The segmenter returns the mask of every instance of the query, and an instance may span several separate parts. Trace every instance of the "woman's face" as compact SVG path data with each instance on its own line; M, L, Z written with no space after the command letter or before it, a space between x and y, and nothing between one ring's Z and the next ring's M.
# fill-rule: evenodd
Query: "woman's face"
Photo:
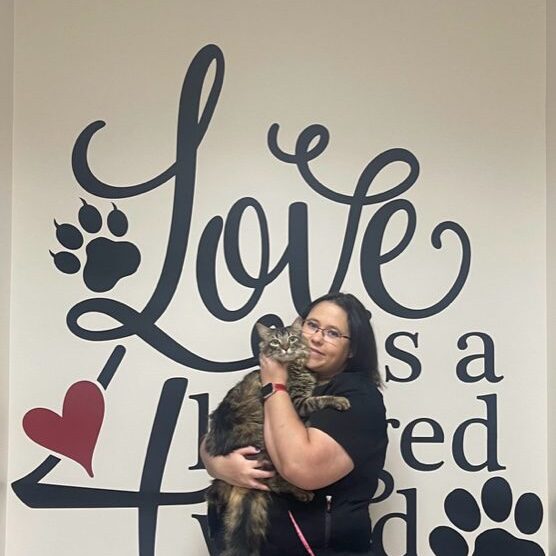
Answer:
M326 338L321 330L311 333L304 325L303 334L309 343L310 353L306 367L318 375L321 380L328 379L346 369L348 358L350 354L350 339L341 337L333 342ZM320 329L332 329L348 337L350 333L346 311L331 301L322 301L312 308L304 321L313 321Z

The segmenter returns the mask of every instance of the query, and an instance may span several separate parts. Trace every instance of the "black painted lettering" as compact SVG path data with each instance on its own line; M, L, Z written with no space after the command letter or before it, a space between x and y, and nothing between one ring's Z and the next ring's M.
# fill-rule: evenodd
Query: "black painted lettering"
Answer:
M380 207L370 220L363 238L360 256L360 266L361 276L366 290L375 303L390 314L405 318L419 319L437 314L449 306L458 295L466 282L470 266L471 250L468 236L462 227L455 222L447 221L439 224L434 228L431 238L432 245L437 249L442 247L441 235L448 230L455 234L461 243L462 255L459 272L454 282L446 294L440 300L425 308L417 309L404 306L397 302L390 294L382 276L382 266L387 264L399 256L409 245L413 237L416 227L416 212L414 206L408 201L404 199L396 199ZM386 229L391 218L398 212L405 212L407 219L407 227L401 240L388 252L382 254L382 247Z
M467 383L473 383L485 379L491 383L496 383L501 381L505 377L496 375L495 368L494 342L488 334L481 332L470 332L465 334L458 339L457 346L461 351L468 348L468 342L469 338L475 337L481 340L483 349L482 352L465 356L457 363L456 370L457 375L460 381ZM469 371L469 364L474 361L483 361L483 367L480 372L477 372L472 375Z
M196 400L198 407L198 421L197 444L197 463L194 465L187 468L190 470L205 469L204 465L200 456L200 446L202 441L208 430L208 419L209 397L209 393L202 393L189 396L189 399Z
M454 434L452 445L452 449L454 460L460 468L466 471L474 472L479 471L485 468L490 472L502 470L506 468L498 463L497 446L497 398L496 394L488 394L490 395L477 396L477 399L484 401L486 405L486 418L472 418L465 421L458 426ZM486 457L484 461L479 463L471 463L465 453L465 436L469 429L473 425L484 428L486 435Z
M442 466L444 462L440 461L433 463L426 463L416 458L414 451L414 444L442 444L444 441L444 433L439 423L430 418L418 418L409 423L402 432L401 441L401 454L407 465L419 471L434 471ZM426 435L421 434L417 436L415 429L418 427L422 428L423 425L430 429L430 434Z
M389 365L386 365L386 382L391 381L405 383L414 381L419 377L422 369L420 360L412 353L398 347L395 342L397 338L409 338L412 342L414 347L418 349L418 333L405 332L401 331L390 335L387 339L385 344L385 348L388 354L397 359L407 364L410 368L410 372L407 376L403 377L398 376L391 371Z
M384 546L384 530L386 525L394 521L400 522L405 529L405 551L404 556L417 556L417 490L415 488L411 489L398 490L397 492L405 498L405 512L392 512L381 517L375 524L373 530L373 550L379 556L388 556ZM403 533L396 531L395 536L401 536Z

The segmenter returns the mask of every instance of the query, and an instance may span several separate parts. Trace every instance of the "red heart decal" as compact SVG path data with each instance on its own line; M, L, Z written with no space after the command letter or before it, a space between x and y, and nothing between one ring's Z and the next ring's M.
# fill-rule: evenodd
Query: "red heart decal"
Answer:
M48 449L68 457L83 466L89 475L93 478L92 463L93 454L104 416L104 400L101 390L95 383L88 381L81 381L72 385L66 393L63 404L62 417L47 408L35 408L27 412L23 419L23 427L29 438L38 444Z

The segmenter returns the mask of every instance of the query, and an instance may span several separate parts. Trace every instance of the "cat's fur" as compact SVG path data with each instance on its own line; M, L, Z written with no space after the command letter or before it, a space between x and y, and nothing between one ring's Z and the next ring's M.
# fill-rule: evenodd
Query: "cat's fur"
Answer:
M230 390L220 404L211 415L209 430L205 440L206 451L212 456L225 455L238 448L251 445L260 448L259 461L269 460L264 448L263 421L264 417L260 374L258 370L248 374ZM215 479L207 490L206 498L209 505L214 505L223 520L225 549L221 556L258 556L261 543L266 535L268 494L264 491L233 486L221 480ZM309 348L301 333L302 320L298 318L291 326L282 328L269 328L257 322L257 330L261 339L259 346L262 353L288 365L287 389L298 414L304 418L317 409L332 407L338 410L346 410L351 406L346 398L337 396L311 396L317 379L305 366L309 353ZM311 501L313 493L294 487L277 473L265 481L273 493L289 493L301 501Z

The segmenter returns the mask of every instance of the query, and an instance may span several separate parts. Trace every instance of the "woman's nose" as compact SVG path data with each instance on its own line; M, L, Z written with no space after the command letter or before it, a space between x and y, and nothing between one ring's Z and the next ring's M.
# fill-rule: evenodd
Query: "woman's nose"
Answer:
M324 333L321 329L317 329L310 337L310 342L318 344L322 344L324 340Z

